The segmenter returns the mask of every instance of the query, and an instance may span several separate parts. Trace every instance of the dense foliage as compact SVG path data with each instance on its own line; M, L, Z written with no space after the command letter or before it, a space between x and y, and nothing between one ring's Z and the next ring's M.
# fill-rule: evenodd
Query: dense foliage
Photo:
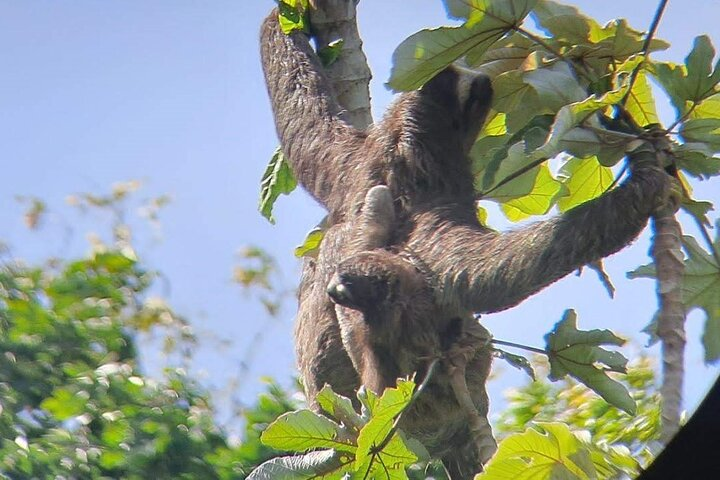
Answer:
M208 394L179 368L167 370L160 381L148 377L139 369L135 338L137 331L163 327L176 336L187 335L187 328L161 300L145 297L155 275L144 270L129 247L121 248L97 248L87 258L32 267L8 260L0 266L0 449L0 477L17 479L36 478L148 478L241 479L256 464L275 453L259 442L260 431L277 416L298 406L274 383L253 408L244 411L245 432L241 445L230 445L225 432L217 426Z

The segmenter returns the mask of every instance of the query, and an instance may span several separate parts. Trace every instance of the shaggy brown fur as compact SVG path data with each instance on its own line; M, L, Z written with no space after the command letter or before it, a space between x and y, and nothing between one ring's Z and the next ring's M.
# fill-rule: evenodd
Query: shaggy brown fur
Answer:
M295 335L299 367L310 402L326 382L343 395L352 396L360 381L342 338L336 308L325 290L342 261L367 249L352 238L353 224L360 217L366 194L372 186L386 184L394 201L397 227L387 241L396 256L385 258L391 270L400 257L419 270L426 280L428 310L402 309L400 329L429 324L442 333L442 323L454 318L467 319L474 312L493 312L509 308L583 265L616 252L632 241L643 229L650 214L666 202L669 177L656 165L631 163L632 177L618 188L561 216L501 235L480 225L476 220L473 181L468 154L487 114L492 94L490 81L482 75L469 75L451 67L440 73L418 91L401 94L380 122L361 133L340 120L340 109L318 60L304 33L282 34L274 11L264 22L261 32L261 53L266 80L282 148L300 184L328 210L330 225L316 260L307 260L299 292L299 310ZM417 407L417 423L407 422L408 433L424 441L432 454L442 458L454 480L470 478L482 468L471 446L472 432L464 419L454 419L458 411L442 403L454 397L448 392L428 391L427 410ZM488 352L470 358L465 379L475 406L482 416L487 414L488 402L484 386L490 364ZM408 369L398 353L412 336L396 336L397 343L377 368L382 386L388 373Z

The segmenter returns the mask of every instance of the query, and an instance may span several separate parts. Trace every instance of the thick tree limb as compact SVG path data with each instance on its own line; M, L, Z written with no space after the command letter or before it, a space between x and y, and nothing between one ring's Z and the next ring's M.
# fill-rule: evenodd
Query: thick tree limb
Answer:
M684 327L685 321L685 310L682 299L683 255L681 249L681 227L674 215L674 210L669 210L655 215L652 220L654 234L651 252L656 265L657 275L657 287L660 307L657 317L657 335L661 339L662 351L663 378L660 390L663 399L661 441L666 445L679 429L682 398L682 389L684 374L684 353L686 340Z
M359 34L356 19L356 7L359 0L314 0L310 15L310 24L319 51L338 39L343 41L342 53L337 60L324 69L331 83L338 102L344 109L341 118L359 130L363 130L373 123L370 104L369 83L372 75L362 48L362 41Z

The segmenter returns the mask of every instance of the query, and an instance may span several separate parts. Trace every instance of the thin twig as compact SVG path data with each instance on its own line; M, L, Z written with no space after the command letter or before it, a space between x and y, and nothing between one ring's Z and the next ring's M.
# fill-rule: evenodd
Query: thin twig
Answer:
M493 344L506 346L525 350L536 353L542 354L548 356L548 352L546 350L535 347L528 346L511 342L495 339L494 338L489 341Z
M646 61L650 45L656 32L665 9L669 0L661 0L657 8L649 30L642 48L643 61L638 64L632 71L629 82L629 88L620 103L624 107L642 66Z
M404 412L408 410L415 402L423 392L435 372L439 359L435 358L430 364L427 372L422 382L416 389L407 405L396 418L390 430L382 442L373 448L374 453L382 451L387 445L398 430L399 423Z
M504 178L494 186L487 191L481 193L477 195L478 200L504 185L524 174L548 160L547 158L540 158L521 168Z

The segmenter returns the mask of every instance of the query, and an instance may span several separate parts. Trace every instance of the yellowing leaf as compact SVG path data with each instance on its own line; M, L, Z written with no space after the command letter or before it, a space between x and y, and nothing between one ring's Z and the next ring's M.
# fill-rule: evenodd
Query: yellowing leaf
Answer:
M599 196L607 190L613 181L613 174L610 168L602 166L595 157L585 159L575 158L570 159L562 168L561 173L567 177L563 183L566 188L567 194L558 200L558 206L561 212L567 211L587 201Z
M561 189L562 185L558 180L553 177L547 165L542 164L539 168L535 181L535 185L529 194L519 198L512 199L502 203L501 208L503 212L510 221L516 222L534 215L542 215L548 212Z
M559 423L538 423L536 428L531 428L522 433L509 436L500 443L498 451L486 467L485 472L475 477L476 480L492 480L577 479L585 480L597 477L594 466L588 459L589 454L582 444L573 434L566 425Z
M295 248L294 255L299 258L306 256L316 257L318 249L324 237L325 232L322 228L316 227L307 234L303 244Z
M640 127L659 123L654 99L651 88L645 73L640 70L626 100L626 110Z

